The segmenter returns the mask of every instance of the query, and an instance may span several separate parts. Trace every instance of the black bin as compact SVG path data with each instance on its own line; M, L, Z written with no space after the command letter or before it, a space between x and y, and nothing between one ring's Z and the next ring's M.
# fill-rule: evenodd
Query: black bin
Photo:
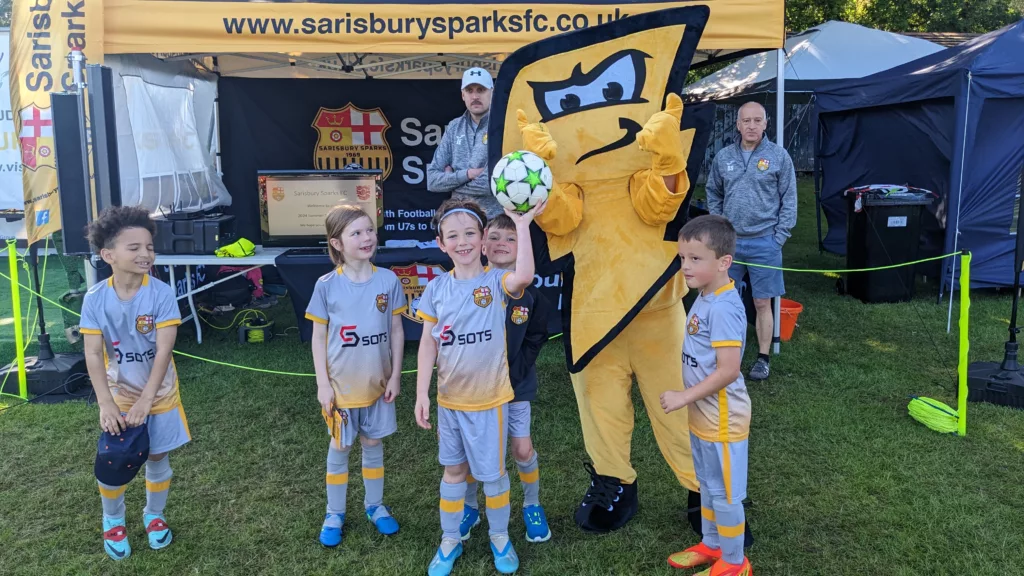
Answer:
M922 209L932 203L932 198L924 194L903 194L886 196L868 193L862 195L862 208L858 213L854 210L852 197L848 214L847 239L847 269L874 268L918 260L920 242ZM910 301L913 297L915 281L914 266L902 266L897 268L868 272L849 273L846 278L845 287L847 293L867 303L890 303Z

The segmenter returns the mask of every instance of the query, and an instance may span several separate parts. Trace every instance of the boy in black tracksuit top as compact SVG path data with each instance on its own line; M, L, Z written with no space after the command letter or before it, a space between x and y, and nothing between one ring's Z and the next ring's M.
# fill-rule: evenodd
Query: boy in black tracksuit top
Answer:
M508 422L513 454L516 460L524 493L523 517L526 528L526 539L530 542L544 542L552 537L544 511L539 502L539 476L537 458L530 435L531 415L531 401L535 400L538 384L535 363L538 355L548 337L547 326L550 304L536 287L531 285L525 290L522 298L509 301L506 311L506 332L509 373L515 396L512 402L508 404ZM488 223L483 249L491 267L514 269L517 252L515 223L503 213ZM481 521L477 501L477 484L470 475L467 480L464 516L460 528L462 539L467 540L473 527Z

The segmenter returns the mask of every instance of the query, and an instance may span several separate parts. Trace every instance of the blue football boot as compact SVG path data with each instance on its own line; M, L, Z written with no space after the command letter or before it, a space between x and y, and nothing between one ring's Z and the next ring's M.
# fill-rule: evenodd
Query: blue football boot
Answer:
M453 539L442 539L442 542L430 563L428 566L428 576L448 576L451 572L454 566L455 561L460 557L463 551L463 546L461 542ZM443 551L447 543L451 547L449 552L446 556ZM454 546L451 545L454 541Z
M131 553L131 548L128 541L124 518L109 518L103 517L103 531L104 548L107 554L114 560L122 560L129 557Z
M325 515L325 519L319 536L319 540L322 545L326 547L336 547L341 543L342 537L342 528L344 520L344 514L333 514L329 513Z
M499 550L495 543L493 537L490 544L491 550L494 557L494 564L496 569L503 574L512 574L519 568L519 559L512 545L511 540L506 536L498 537L499 541L504 540L503 550Z
M526 540L532 543L536 543L548 541L552 536L543 507L539 505L533 505L523 508L523 517L526 528Z
M163 515L148 514L144 514L143 519L145 525L150 547L154 550L158 550L164 548L170 544L172 540L172 533Z
M462 541L467 541L470 537L472 528L481 523L481 517L479 512L476 508L466 505L464 509L464 514L460 524L460 535Z
M368 519L377 529L383 535L393 535L399 531L399 525L396 519L390 515L390 507L382 506L373 506L366 509L366 514Z

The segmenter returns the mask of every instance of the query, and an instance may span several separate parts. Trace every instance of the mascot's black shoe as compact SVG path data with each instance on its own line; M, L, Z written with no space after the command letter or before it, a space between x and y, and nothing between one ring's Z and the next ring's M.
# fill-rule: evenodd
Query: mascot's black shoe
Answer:
M582 530L593 533L607 533L623 527L636 514L638 507L637 485L635 481L631 484L622 483L617 477L598 475L590 463L583 464L591 477L590 486L575 514L575 521Z
M688 523L690 524L692 530L699 536L703 536L701 517L701 506L700 495L698 492L688 491L688 497L686 514ZM745 523L744 538L744 548L748 548L752 546L754 539L750 530L749 523ZM750 501L746 500L743 504L745 509L750 506Z
M703 536L702 527L700 492L688 491L687 512L687 520L692 530L699 536Z

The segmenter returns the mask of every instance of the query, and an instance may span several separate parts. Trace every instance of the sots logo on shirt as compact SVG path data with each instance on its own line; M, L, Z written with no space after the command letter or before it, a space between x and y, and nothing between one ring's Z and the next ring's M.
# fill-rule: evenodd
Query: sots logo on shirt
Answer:
M122 351L120 347L120 341L112 341L116 361L118 365L151 361L155 359L155 349L151 348L144 352Z
M462 334L458 334L453 329L451 324L443 326L440 337L442 347L452 346L456 344L460 345L469 345L486 342L492 340L492 330L488 329L479 331Z
M388 334L385 332L369 335L360 336L357 325L350 325L346 326L342 326L339 332L340 337L342 341L342 348L348 348L362 345L366 346L383 344L388 342Z

